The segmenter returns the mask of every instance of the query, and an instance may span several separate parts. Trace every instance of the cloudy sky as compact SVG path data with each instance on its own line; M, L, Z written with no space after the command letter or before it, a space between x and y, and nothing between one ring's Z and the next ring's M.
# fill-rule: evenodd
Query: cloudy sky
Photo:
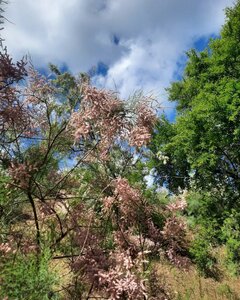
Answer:
M30 55L36 67L43 68L50 62L56 63L60 66L64 66L73 72L94 70L95 74L93 80L95 84L110 88L117 89L125 99L135 90L142 89L147 93L152 91L162 102L166 101L166 95L164 89L169 83L180 76L185 62L184 52L193 46L200 49L204 46L209 38L218 35L224 20L224 7L232 5L233 0L37 0L11 0L7 6L5 16L12 22L5 24L4 37L9 50L16 58L26 53Z

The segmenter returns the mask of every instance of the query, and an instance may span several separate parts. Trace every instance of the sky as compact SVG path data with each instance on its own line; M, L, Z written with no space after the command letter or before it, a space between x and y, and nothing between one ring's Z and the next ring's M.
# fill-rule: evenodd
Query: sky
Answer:
M81 72L89 72L93 75L92 82L98 86L117 90L125 100L137 90L143 90L145 94L152 93L164 107L168 107L167 97L165 89L173 81L181 78L186 60L185 52L193 47L202 50L210 37L217 37L224 22L224 8L233 4L233 0L37 0L10 0L6 8L5 15L10 22L6 22L3 36L9 51L16 59L25 54L30 55L33 63L37 68L45 69L49 61L69 70L74 74Z

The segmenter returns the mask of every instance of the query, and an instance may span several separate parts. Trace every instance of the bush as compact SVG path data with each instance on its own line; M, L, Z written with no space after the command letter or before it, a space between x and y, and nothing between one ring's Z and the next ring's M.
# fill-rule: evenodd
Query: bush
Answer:
M38 261L36 261L36 256L30 255L25 256L21 255L16 255L13 261L7 261L2 267L1 274L1 284L0 293L1 299L15 300L15 299L20 300L37 300L58 299L57 295L53 291L53 286L56 282L56 274L49 271L49 262L50 256L48 251L44 251L42 255L40 256Z
M195 262L200 273L202 275L206 277L212 277L216 278L217 273L216 270L216 259L211 253L211 245L206 233L203 228L203 232L200 233L194 240L190 248L190 253L192 256L193 261Z
M224 224L222 228L222 235L226 242L227 252L228 266L232 269L233 273L238 274L240 273L240 213L235 210L232 210L230 215L229 217L225 219Z

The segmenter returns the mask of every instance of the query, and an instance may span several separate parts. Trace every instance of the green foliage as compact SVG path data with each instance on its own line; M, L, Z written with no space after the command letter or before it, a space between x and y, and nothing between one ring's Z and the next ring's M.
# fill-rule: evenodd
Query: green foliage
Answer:
M211 193L207 191L195 192L197 191L190 191L186 198L188 204L186 212L188 217L188 221L190 225L194 227L200 225L210 229L209 233L213 240L218 238L219 234L221 237L221 227L224 221L224 217L226 213L224 205L221 206L222 197L219 199L216 195Z
M195 228L201 227L203 231L195 240L191 250L195 261L201 271L206 272L211 269L214 261L209 255L209 243L217 243L221 244L226 242L229 255L229 261L236 263L240 261L239 252L239 238L238 234L240 193L240 157L239 153L240 135L240 85L239 81L240 75L240 45L239 41L240 15L240 1L236 1L235 7L226 9L226 21L218 38L210 40L205 50L200 53L193 49L187 52L188 60L182 79L172 83L168 89L169 101L175 101L178 113L175 123L171 123L165 120L157 124L151 145L152 157L149 168L155 170L155 180L158 184L167 186L171 192L178 192L178 187L189 189L187 214L189 223Z
M211 240L208 235L209 231L208 232L204 231L207 229L203 228L201 234L195 237L195 238L190 248L190 253L195 264L196 264L198 269L200 273L201 274L205 276L215 277L216 273L215 271L216 259L212 256L211 251Z
M15 190L11 190L7 188L10 181L9 177L5 171L1 168L0 171L0 227L1 225L0 235L1 239L2 237L4 238L6 233L11 225L15 223L20 219L24 217L22 210L23 208L23 201L21 197L22 196L19 192Z
M0 294L2 298L6 297L10 300L27 300L25 299L33 300L37 300L41 299L45 300L50 299L58 299L57 295L58 294L54 293L53 286L57 283L57 279L55 274L50 270L49 264L50 256L48 251L44 251L39 258L34 255L30 255L24 256L19 254L15 255L14 260L5 262L5 264L1 266L1 283Z
M228 284L224 283L220 285L219 286L217 289L217 293L221 296L226 296L228 300L229 299L237 300L239 299L237 295L235 293L230 287Z
M171 144L171 140L175 135L175 129L174 124L172 124L164 117L158 123L153 134L152 142L150 148L153 153L152 158L149 164L149 168L155 170L155 182L160 185L164 184L173 192L177 192L179 188L184 188L189 186L189 164L187 160L187 155L183 152L181 148L175 147Z
M64 111L69 113L71 108L75 107L80 102L82 98L82 94L80 89L79 89L77 85L78 83L76 78L69 72L65 72L61 73L57 66L49 63L49 67L55 77L52 81L53 84L58 88L60 88L61 92L58 96L59 96L59 100L63 103L65 102L69 104L69 107L64 108L68 110ZM64 112L63 107L62 105L61 107L59 107L61 113ZM80 82L80 77L79 80Z
M162 183L166 171L165 180L171 190L177 190L172 183L176 177L179 185L188 187L190 173L197 186L205 189L215 187L230 187L235 192L234 199L238 198L240 186L239 172L240 168L240 158L238 149L240 136L239 126L240 116L240 86L239 82L240 70L240 44L237 35L240 25L240 5L238 1L235 7L227 10L227 19L219 38L211 40L207 49L199 53L192 49L188 53L188 61L182 81L174 82L168 90L169 100L177 102L178 117L173 125L166 121L157 126L153 139L152 150L156 157L159 150L170 159L164 164L153 164ZM179 177L187 178L181 181Z
M227 257L229 261L229 263L233 270L233 272L239 274L240 270L240 212L236 211L237 210L232 210L231 214L225 219L222 229L222 235L226 242L227 252Z

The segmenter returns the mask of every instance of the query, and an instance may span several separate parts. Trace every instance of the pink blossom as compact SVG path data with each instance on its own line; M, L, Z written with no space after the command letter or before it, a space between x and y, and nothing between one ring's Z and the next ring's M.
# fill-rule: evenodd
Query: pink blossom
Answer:
M9 169L8 170L10 175L15 183L20 187L24 189L27 189L29 185L29 181L31 177L32 171L33 173L36 169L37 170L36 166L29 164L14 162L12 162Z
M122 299L122 297L127 297L127 299L141 299L146 296L146 290L144 285L144 281L139 277L137 275L134 271L137 261L132 260L132 259L128 252L123 252L117 251L112 253L112 258L116 263L114 267L112 267L107 271L99 271L98 274L100 284L105 290L108 294L110 299Z
M186 209L187 205L187 203L185 199L183 198L178 198L176 202L171 203L167 205L167 209L168 209L172 212L178 211L182 211Z
M155 123L156 117L152 110L144 103L139 104L132 112L129 112L124 102L117 97L116 93L98 89L88 85L83 87L83 99L81 103L80 109L72 114L69 126L76 143L82 139L87 140L85 139L96 137L99 143L98 147L101 160L107 160L109 151L114 143L116 143L120 140L127 140L131 146L135 146L139 148L147 144L150 139L152 129Z
M103 201L103 212L106 213L110 212L114 203L115 199L114 197L108 196L109 197L105 197L102 201Z
M131 146L141 147L145 145L150 141L151 135L148 128L141 126L143 127L137 127L133 128L131 132L130 131L130 136L129 141Z

